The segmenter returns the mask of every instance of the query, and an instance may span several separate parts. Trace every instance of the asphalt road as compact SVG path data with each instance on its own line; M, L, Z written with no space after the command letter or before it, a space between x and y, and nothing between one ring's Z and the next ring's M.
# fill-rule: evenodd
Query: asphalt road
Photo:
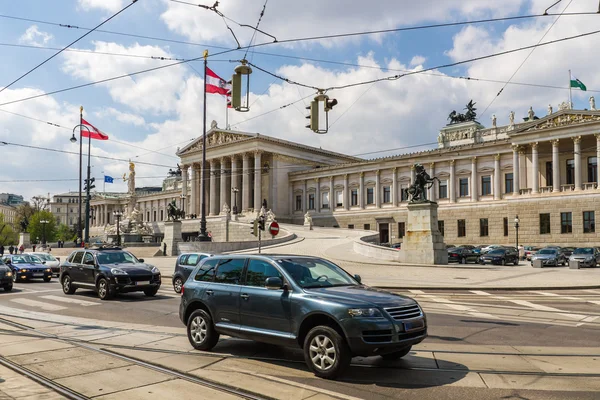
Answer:
M600 394L589 382L600 379L600 290L505 291L501 292L412 290L400 293L416 298L427 313L430 335L407 359L392 363L386 363L377 358L355 359L345 378L336 382L320 380L307 373L299 350L281 348L235 339L224 339L215 349L214 354L239 356L238 364L246 366L249 371L259 369L279 378L346 396L374 399L403 398L409 395L422 399L457 398L597 399ZM176 328L173 332L183 335L185 331L178 318L179 297L166 285L151 299L142 293L123 294L110 301L100 301L93 291L79 290L72 296L64 296L57 280L49 282L17 283L11 293L0 293L0 318L3 310L21 310L78 318ZM547 359L522 361L523 355L537 355ZM185 352L192 348L181 342ZM231 363L231 359L226 358L220 363ZM118 343L118 335L111 342ZM530 384L522 379L531 379Z

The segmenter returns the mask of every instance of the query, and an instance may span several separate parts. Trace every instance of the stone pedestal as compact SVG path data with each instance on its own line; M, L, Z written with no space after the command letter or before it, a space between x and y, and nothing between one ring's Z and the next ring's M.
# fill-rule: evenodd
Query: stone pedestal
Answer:
M407 232L402 245L402 250L405 254L405 263L430 264L448 264L448 255L443 238L438 228L437 203L431 202L422 203L408 204L408 211Z
M177 256L178 254L178 248L177 244L182 241L182 225L181 221L168 221L164 223L164 240L161 245L161 249L164 249L164 245L166 244L166 254L164 255Z
M19 241L18 246L19 248L22 244L23 245L25 249L31 247L30 234L31 233L25 232L21 232L19 235Z

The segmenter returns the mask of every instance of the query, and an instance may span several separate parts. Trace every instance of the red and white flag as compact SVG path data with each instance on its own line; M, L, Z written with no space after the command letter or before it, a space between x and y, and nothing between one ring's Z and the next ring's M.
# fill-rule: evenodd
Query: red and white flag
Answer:
M213 93L220 94L226 96L230 95L230 86L225 80L221 78L209 68L206 66L206 93Z
M92 139L103 140L107 140L109 139L108 135L104 133L94 126L85 120L86 119L81 118L81 122L83 126L87 128L88 129L82 129L81 133L83 138L84 137L89 137Z

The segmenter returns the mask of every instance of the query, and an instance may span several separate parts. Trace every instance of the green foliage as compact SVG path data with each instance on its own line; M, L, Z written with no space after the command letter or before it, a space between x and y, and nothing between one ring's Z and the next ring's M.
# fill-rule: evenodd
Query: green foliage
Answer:
M57 229L57 234L56 239L64 241L70 242L74 240L76 236L76 225L74 225L75 229L64 224L60 224Z
M57 233L58 229L55 217L48 211L42 210L33 214L29 220L28 232L30 233L32 241L38 238L40 242L43 241L44 235L45 234L46 241L49 242L56 240ZM39 221L48 221L47 223L43 224Z
M16 207L16 214L14 222L14 227L20 231L21 223L25 218L28 222L35 212L29 203L24 203Z
M10 244L16 245L18 242L18 236L11 225L5 222L4 218L4 214L0 213L0 244L7 246L12 245Z

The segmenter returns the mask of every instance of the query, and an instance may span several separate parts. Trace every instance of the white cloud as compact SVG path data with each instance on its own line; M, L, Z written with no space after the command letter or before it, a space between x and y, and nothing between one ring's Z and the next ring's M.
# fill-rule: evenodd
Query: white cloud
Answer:
M123 123L130 124L137 126L144 126L146 123L143 117L134 114L126 113L120 111L112 107L108 107L94 113L96 116L101 118L108 117L113 117L117 120Z
M419 55L415 55L417 56L413 56L410 62L410 65L413 66L417 66L421 65L426 62L426 57Z
M78 3L84 10L88 11L92 9L99 9L109 11L114 13L118 11L124 7L124 0L78 0Z
M40 46L38 47L44 46L53 39L53 35L39 30L37 25L31 25L19 39L19 43L35 46Z

